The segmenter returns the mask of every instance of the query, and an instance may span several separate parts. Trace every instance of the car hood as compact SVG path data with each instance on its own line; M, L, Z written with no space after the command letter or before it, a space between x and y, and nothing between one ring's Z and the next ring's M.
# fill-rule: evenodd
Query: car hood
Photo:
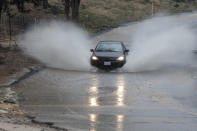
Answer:
M98 57L118 57L123 55L123 53L121 52L94 52L94 54Z

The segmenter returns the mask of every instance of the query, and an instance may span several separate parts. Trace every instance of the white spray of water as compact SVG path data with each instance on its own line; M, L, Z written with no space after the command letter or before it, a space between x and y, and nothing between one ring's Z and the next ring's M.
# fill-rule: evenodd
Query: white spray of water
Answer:
M90 57L89 50L90 42L87 34L83 31L74 25L70 23L56 22L51 22L49 23L44 23L32 28L26 33L24 35L20 43L21 48L23 48L26 54L27 54L39 60L47 65L47 66L52 67L59 68L67 70L88 70L89 68L89 55Z
M142 71L161 69L161 68L169 66L186 66L194 62L192 50L196 49L195 48L196 40L196 35L190 27L191 23L183 22L179 20L177 20L176 16L171 16L167 17L159 17L146 20L140 23L138 29L132 32L132 38L130 46L131 51L129 57L128 55L127 63L125 66L126 70L131 72Z
M130 72L153 70L160 69L167 66L185 66L194 62L192 50L195 49L195 45L197 41L195 37L196 35L189 26L193 23L187 23L184 19L178 20L176 16L169 16L167 17L158 17L143 21L139 25L136 29L131 31L131 40L130 49L131 51L127 59L127 64L125 65L125 69ZM20 43L21 48L23 48L26 54L30 55L44 63L48 66L68 70L75 70L88 71L90 68L89 60L90 54L89 50L91 46L90 41L87 34L83 31L74 25L70 23L56 22L52 22L46 23L46 22L35 27L30 29L27 33L24 34Z

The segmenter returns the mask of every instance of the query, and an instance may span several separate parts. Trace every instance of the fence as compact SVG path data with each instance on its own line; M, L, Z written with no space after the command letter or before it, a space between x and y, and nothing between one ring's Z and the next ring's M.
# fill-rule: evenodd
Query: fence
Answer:
M17 35L22 33L31 25L33 25L37 23L40 19L35 17L28 16L22 15L10 17L4 14L2 14L2 16L0 20L0 42L6 42L7 44L7 41L13 41L11 42L12 44L14 40L15 42L16 41L16 37Z

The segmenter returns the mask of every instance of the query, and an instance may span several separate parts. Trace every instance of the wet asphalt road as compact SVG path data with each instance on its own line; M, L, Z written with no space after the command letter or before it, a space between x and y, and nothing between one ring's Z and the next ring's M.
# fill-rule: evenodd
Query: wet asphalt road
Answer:
M101 72L99 71L87 72L67 71L48 68L34 75L18 84L14 89L18 94L21 106L32 115L35 116L35 122L53 123L53 126L71 130L72 131L153 131L197 131L197 67L196 65L192 67L176 67L154 71L130 73L121 70L110 72ZM127 40L129 36L127 31L135 29L140 25L137 24L128 26L115 29L100 35L94 38L94 43L100 40ZM196 20L197 14L195 14L181 20Z
M53 123L54 126L77 131L83 130L88 131L159 131L172 131L176 130L183 131L197 131L197 67L192 68L184 68L180 69L174 68L158 71L135 73L126 73L118 71L110 72L79 72L50 69L46 69L17 85L15 89L19 95L20 100L22 107L32 115L36 116L35 121Z

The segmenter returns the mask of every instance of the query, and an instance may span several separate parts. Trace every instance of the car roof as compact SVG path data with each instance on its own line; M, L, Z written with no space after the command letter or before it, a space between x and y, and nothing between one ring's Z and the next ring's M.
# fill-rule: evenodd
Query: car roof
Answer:
M98 44L103 43L107 43L105 44L110 43L119 43L123 45L124 43L121 41L99 41Z
M121 41L99 41L99 43L102 42L117 42L124 43Z

